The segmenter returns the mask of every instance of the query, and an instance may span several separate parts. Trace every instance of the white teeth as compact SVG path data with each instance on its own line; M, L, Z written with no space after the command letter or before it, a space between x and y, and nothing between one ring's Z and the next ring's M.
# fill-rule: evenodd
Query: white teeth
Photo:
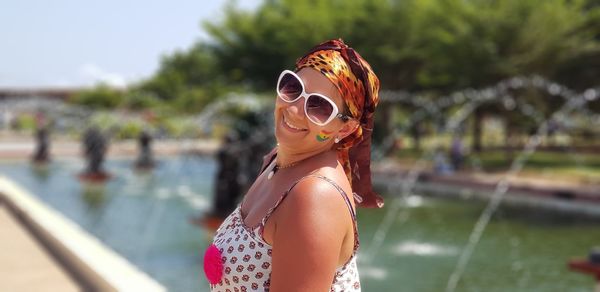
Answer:
M299 128L292 125L288 123L286 119L284 118L283 120L285 124L289 127L293 129L300 130L305 130L300 128Z

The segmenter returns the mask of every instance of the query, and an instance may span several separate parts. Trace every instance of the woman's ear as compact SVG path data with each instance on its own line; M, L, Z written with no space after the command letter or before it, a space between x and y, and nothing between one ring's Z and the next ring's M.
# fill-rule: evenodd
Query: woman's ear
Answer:
M351 119L344 123L344 124L338 133L339 133L339 139L341 140L352 134L355 130L356 131L359 125L359 122L354 119Z

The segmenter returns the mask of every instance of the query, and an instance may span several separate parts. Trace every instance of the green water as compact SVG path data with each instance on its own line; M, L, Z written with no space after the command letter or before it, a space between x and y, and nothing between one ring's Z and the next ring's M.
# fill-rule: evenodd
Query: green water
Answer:
M202 254L213 235L190 224L188 219L205 211L209 205L215 167L213 159L182 156L161 160L157 169L149 174L137 174L131 170L132 160L107 160L106 169L116 177L100 189L90 189L82 185L75 177L85 166L81 160L61 160L53 162L46 171L35 170L27 163L0 163L0 174L8 176L50 205L61 212L172 291L208 291L208 285L203 276L202 267ZM455 291L591 291L595 281L591 277L569 271L566 262L573 257L585 257L592 246L600 244L600 220L533 209L501 207L495 214L485 230ZM427 195L413 196L397 216L382 245L370 260L367 254L375 232L396 194L387 194L387 206L381 210L363 209L358 211L361 246L359 253L359 270L364 291L443 291L484 205L480 202L458 199L442 199Z
M501 207L489 222L475 250L455 291L591 291L595 282L591 277L569 271L567 261L574 257L585 257L592 246L600 244L600 220L528 208ZM483 203L457 199L445 199L418 196L411 199L417 202L413 208L403 208L382 245L373 259L363 260L362 273L369 273L371 268L375 271L370 278L368 274L362 278L365 291L444 291L450 276L454 270L462 249L466 244L474 226L484 207ZM363 252L368 250L375 228L382 219L385 210L363 210L359 214Z

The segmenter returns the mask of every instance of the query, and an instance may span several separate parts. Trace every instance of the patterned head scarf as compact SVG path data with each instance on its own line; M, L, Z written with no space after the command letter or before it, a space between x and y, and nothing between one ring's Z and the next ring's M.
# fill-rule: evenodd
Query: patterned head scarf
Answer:
M350 115L360 123L358 129L337 144L338 155L353 190L356 203L363 207L383 207L383 199L372 190L370 166L371 149L371 136L373 129L373 115L379 100L379 80L368 63L354 50L345 44L342 39L327 41L313 48L304 56L296 61L296 70L309 67L319 71L323 74L335 85L342 97Z

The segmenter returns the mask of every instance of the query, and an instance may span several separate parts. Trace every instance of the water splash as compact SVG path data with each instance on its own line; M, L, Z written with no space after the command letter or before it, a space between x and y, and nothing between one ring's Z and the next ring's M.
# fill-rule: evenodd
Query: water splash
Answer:
M443 131L455 131L458 127L474 109L485 103L494 102L501 102L509 111L518 108L521 113L532 118L539 126L537 133L530 138L528 143L520 156L512 162L510 169L503 180L498 183L495 191L488 205L478 220L466 246L463 250L456 268L450 277L447 287L447 291L454 291L467 263L485 228L490 217L497 208L508 189L510 178L515 176L521 170L527 159L541 142L541 136L546 134L548 121L564 121L566 116L575 108L580 109L579 114L596 124L599 119L597 114L591 112L583 107L587 101L595 100L598 96L598 89L587 89L582 95L577 95L570 89L534 76L530 78L514 78L501 82L493 87L478 91L470 89L452 94L441 98L436 102L429 101L425 98L404 93L395 94L387 91L382 95L382 99L388 102L396 103L407 102L421 108L410 116L408 128L412 124L424 119L429 115L441 116L441 110L450 106L464 103L461 107L442 128ZM407 175L399 180L398 184L388 184L388 190L401 189L401 195L393 199L387 212L378 227L366 253L366 263L371 262L380 250L385 237L394 221L403 207L409 204L408 199L420 173L424 170L426 159L432 154L430 148L415 164L409 171ZM562 108L554 113L550 119L545 120L542 114L533 107L522 100L516 99L509 94L508 89L518 89L527 87L532 87L563 98L566 102ZM403 132L397 131L384 140L384 148L392 143ZM384 151L374 153L375 157L380 158L384 155ZM576 165L581 166L581 158Z

